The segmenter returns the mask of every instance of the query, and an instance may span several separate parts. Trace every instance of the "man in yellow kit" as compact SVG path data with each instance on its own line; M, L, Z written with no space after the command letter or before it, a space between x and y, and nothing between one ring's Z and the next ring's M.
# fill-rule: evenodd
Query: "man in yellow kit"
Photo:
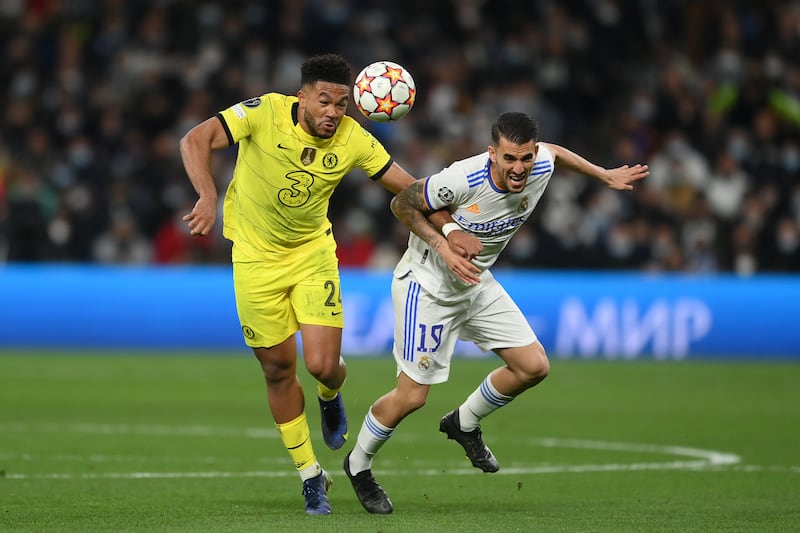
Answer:
M316 380L325 443L333 450L343 446L349 434L341 390L347 375L341 352L343 316L336 246L327 214L331 193L350 170L357 167L395 194L416 180L395 163L379 141L346 114L352 83L351 69L345 59L333 53L308 58L301 66L301 87L296 96L270 93L235 104L194 127L181 139L180 149L185 169L199 197L192 211L184 217L192 235L206 235L214 228L217 206L217 191L211 171L211 151L239 144L237 162L223 203L223 235L233 242L232 259L237 310L245 342L251 347L262 368L266 380L268 402L277 428L302 480L307 514L331 514L327 493L332 479L316 460L305 412L303 390L297 376L297 347L295 333L301 331L305 367ZM463 241L459 249L458 238L449 245L464 255L477 254L477 241ZM464 280L477 280L476 271L453 272ZM439 213L438 227L450 220L449 214Z

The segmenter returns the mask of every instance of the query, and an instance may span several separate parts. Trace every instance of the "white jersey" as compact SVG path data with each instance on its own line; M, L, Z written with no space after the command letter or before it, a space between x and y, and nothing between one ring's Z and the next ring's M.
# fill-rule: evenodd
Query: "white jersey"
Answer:
M472 261L481 271L481 278L492 276L488 270L495 262L518 228L529 218L540 199L554 171L554 155L545 145L539 144L537 156L523 192L513 193L497 189L490 177L491 161L488 152L458 161L427 179L425 190L426 201L432 210L449 208L453 218L463 231L473 234L483 243L483 252ZM442 258L430 248L426 242L411 232L408 247L393 273L400 278L410 271L423 288L433 296L444 299L465 293L467 286L451 274Z

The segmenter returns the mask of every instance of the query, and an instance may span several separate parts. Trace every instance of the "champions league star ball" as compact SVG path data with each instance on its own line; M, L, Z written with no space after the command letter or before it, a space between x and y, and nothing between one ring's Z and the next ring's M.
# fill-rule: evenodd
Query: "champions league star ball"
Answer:
M359 111L368 119L378 122L386 122L398 120L405 116L412 107L416 96L416 89L414 81L410 73L403 67L396 63L388 61L377 61L365 67L357 76L353 89L354 101Z

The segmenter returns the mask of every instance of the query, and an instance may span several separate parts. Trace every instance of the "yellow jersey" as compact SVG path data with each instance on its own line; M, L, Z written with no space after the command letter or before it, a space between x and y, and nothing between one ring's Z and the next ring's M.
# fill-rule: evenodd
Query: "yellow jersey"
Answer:
M236 104L218 114L232 145L238 143L238 154L233 176L226 193L223 209L223 235L235 243L238 252L255 259L261 252L280 252L292 249L321 236L332 228L327 216L330 197L345 175L354 168L360 168L372 179L380 178L393 161L381 143L350 116L343 117L334 135L327 139L311 136L302 129L297 119L298 97L274 93L268 93Z

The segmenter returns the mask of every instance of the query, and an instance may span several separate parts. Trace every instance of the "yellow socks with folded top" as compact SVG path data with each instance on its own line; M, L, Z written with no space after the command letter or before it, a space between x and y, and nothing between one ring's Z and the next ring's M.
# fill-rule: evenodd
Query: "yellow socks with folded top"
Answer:
M276 425L281 437L283 443L290 455L296 468L304 480L318 475L321 470L318 464L315 456L310 438L310 431L304 411L300 416L289 422Z
M337 389L330 389L320 382L317 382L317 389L318 395L322 400L326 401L330 401L334 399L341 389L341 387Z

